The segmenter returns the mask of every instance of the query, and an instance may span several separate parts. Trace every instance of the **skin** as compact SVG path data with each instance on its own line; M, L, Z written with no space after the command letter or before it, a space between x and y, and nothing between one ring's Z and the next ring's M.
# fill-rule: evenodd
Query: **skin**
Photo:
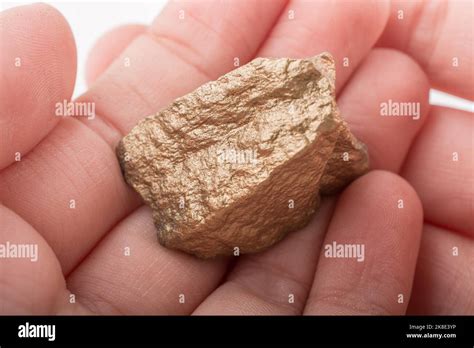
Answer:
M471 2L361 2L253 1L170 3L150 26L122 26L104 35L93 49L87 65L87 80L91 87L78 101L96 102L96 120L54 117L54 103L71 97L76 75L76 53L72 32L62 15L49 5L37 4L14 8L1 13L0 148L0 243L38 243L40 256L36 263L25 259L1 259L0 264L0 314L414 314L474 314L474 268L472 114L441 107L428 107L428 91L431 86L474 100L472 49L472 32L469 28L473 10ZM234 56L243 64L257 56L306 57L322 52L331 51L337 62L338 105L355 135L369 146L372 171L352 183L337 197L327 198L311 223L263 253L240 256L237 260L221 259L205 261L159 246L149 210L123 181L114 152L115 143L143 117L155 112L183 94L233 69ZM421 103L421 119L380 117L380 104L388 99ZM365 261L325 258L323 245L334 242L365 244ZM451 66L452 56L459 57L459 67ZM399 9L404 9L404 20L396 19ZM185 10L185 21L177 18L180 9ZM15 57L21 57L22 68L15 67ZM343 57L350 57L349 67L342 66ZM294 20L287 20L289 10L295 11ZM69 209L70 199L76 200L76 209ZM124 256L124 247L130 247L131 256ZM21 152L21 161L15 162L15 152ZM185 303L179 303L179 294L185 294ZM453 246L459 249L459 256L453 256ZM460 161L451 161L456 150ZM125 68L125 58L132 63Z

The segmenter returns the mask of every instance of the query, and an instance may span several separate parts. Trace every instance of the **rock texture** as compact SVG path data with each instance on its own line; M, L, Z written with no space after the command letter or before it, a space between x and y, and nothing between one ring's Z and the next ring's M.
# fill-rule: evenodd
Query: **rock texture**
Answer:
M258 58L178 99L155 115L145 118L118 144L117 152L126 181L135 189L152 209L159 241L164 246L185 251L203 258L232 254L237 250L241 253L255 252L268 248L290 232L305 227L318 207L321 195L334 193L368 170L368 157L366 147L353 136L340 116L335 100L335 68L333 59L328 53L307 59L288 59Z

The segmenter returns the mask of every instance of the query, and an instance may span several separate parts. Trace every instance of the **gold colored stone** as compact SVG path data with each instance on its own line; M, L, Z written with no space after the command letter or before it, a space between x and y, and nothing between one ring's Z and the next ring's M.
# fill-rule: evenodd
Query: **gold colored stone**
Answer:
M160 243L167 247L191 253L203 258L264 250L281 239L288 233L306 226L319 205L320 195L334 193L368 170L368 157L366 147L353 136L340 116L335 100L335 65L330 54L324 53L309 59L290 59L258 58L176 100L160 112L141 121L118 145L117 152L126 180L152 209Z

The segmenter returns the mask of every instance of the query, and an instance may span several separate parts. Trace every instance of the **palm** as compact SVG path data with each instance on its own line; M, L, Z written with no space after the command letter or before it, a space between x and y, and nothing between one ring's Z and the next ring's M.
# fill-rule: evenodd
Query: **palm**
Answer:
M25 47L24 40L6 39L2 51L2 147L0 154L1 243L38 243L40 254L37 264L21 259L2 259L0 308L2 313L122 313L126 314L249 313L267 314L320 313L332 314L349 313L399 314L406 313L470 313L474 312L472 273L473 254L472 200L472 117L466 113L440 108L428 109L428 81L422 69L408 56L392 49L373 48L388 18L388 5L356 3L330 7L325 2L276 2L190 3L169 5L150 28L126 27L111 33L97 46L89 67L90 89L79 100L95 103L97 117L93 120L52 117L55 102L70 98L75 77L75 50L67 24L49 6L36 5L2 13L2 30L27 37L37 28L47 26L36 35L37 44ZM229 259L204 261L159 246L149 211L124 182L113 150L116 143L141 117L154 113L174 99L234 68L235 57L243 64L256 56L310 56L329 50L337 60L338 103L353 132L368 145L374 170L351 185L336 199L327 199L312 223L262 254L239 256L234 266ZM436 50L431 60L423 62L433 83L472 99L472 76L463 81L457 71L453 80L445 79L452 66L438 67L443 54ZM322 246L332 242L365 244L365 262L324 258ZM421 103L421 119L380 117L380 104L389 100ZM393 26L398 25L392 18L379 44L399 45ZM468 75L469 46L458 52ZM14 21L14 12L23 12L31 21ZM24 57L21 69L12 65L12 57ZM387 171L401 174L415 187L416 193L404 179ZM22 160L14 163L14 153L21 152ZM452 256L453 247L458 247L460 257ZM455 151L460 160L453 161ZM435 270L443 268L442 276Z

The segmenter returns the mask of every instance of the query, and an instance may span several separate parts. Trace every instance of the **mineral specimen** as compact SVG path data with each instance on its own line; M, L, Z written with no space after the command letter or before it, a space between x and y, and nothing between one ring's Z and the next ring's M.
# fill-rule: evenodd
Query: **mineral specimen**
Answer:
M281 239L288 233L304 227L318 208L321 194L333 194L368 170L368 157L366 147L351 134L346 123L341 119L335 100L335 68L333 59L327 52L309 59L290 59L258 58L176 100L159 112L142 120L118 145L117 152L126 181L135 189L152 209L159 242L166 247L177 249L205 258L221 255L256 252L267 248Z

